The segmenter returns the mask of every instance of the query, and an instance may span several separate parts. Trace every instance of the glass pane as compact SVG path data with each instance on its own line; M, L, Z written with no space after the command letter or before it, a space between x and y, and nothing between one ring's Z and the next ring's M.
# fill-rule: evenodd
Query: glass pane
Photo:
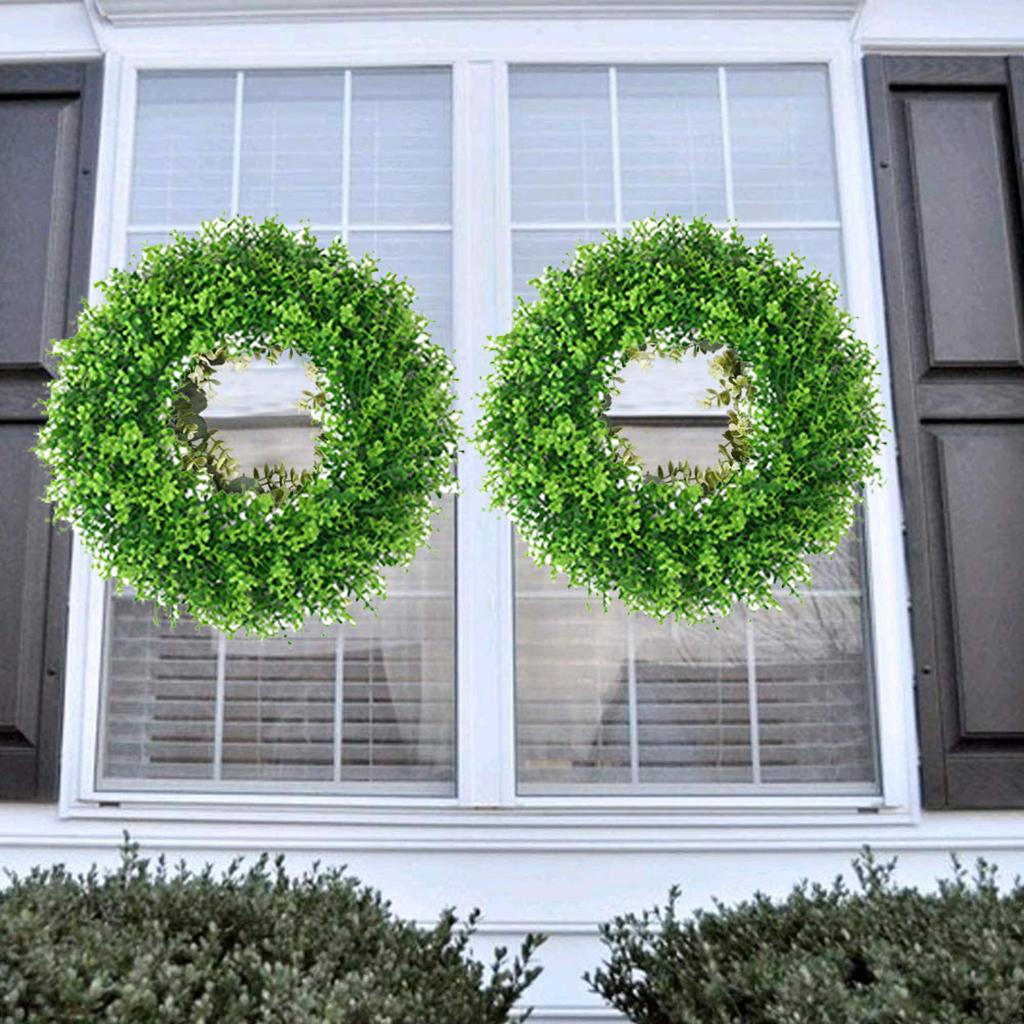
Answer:
M340 224L343 202L342 184L344 75L337 73L246 73L242 117L240 196L239 212L261 219L273 215L290 224L302 221L324 224Z
M830 786L852 794L877 791L870 686L870 667L858 528L850 533L834 557L813 559L813 583L800 598L782 597L782 609L745 613L741 608L714 624L659 623L614 604L608 611L531 561L521 543L516 543L516 703L518 778L523 793L607 792L625 788L640 792L776 788L795 793ZM717 461L715 446L721 426L630 428L628 435L649 468L669 460ZM756 744L750 722L758 724Z
M762 778L768 783L855 782L874 779L874 746L866 648L865 597L862 592L862 531L851 531L834 557L811 559L814 585L801 602L787 600L781 612L761 611L751 617L758 686Z
M110 595L106 625L106 647L100 783L135 779L188 781L213 777L217 664L217 641L212 632L186 621L172 632L164 615L155 622L151 605L136 602L132 594Z
M513 223L546 222L614 223L611 126L608 75L606 69L546 68L517 68L510 71L511 207Z
M410 569L388 572L389 596L377 617L360 611L356 625L325 626L315 621L287 639L226 638L186 619L173 629L162 613L154 623L153 608L127 595L110 597L108 651L104 685L104 725L99 784L100 789L144 788L155 781L172 780L178 788L242 791L279 783L317 783L316 790L355 792L382 787L388 793L451 795L454 791L454 539L452 502L448 499L444 515L437 519L430 549L423 549ZM222 739L217 742L219 715Z
M145 247L151 245L161 245L170 243L173 235L169 232L139 232L129 231L126 242L126 256L125 261L126 265L130 264L140 257ZM195 232L183 232L190 237L194 236Z
M658 215L702 216L722 221L727 215L721 116L716 69L622 68L617 73L623 216L626 221Z
M781 257L794 251L804 258L806 268L817 270L830 276L842 289L844 284L844 273L840 233L838 229L777 229L746 231L740 229L751 244L762 234L767 235Z
M621 383L609 409L610 417L667 416L707 417L714 414L703 403L709 388L716 384L708 368L713 355L696 353L677 360L659 356L648 362L630 361L620 376Z
M528 281L538 276L548 267L563 267L570 261L577 246L582 244L601 241L601 230L539 231L517 230L512 233L512 279L514 295L530 301L536 298L536 291Z
M139 78L131 210L131 223L172 227L186 226L230 213L233 148L234 101L236 76L231 73L193 74L162 74L142 73Z
M393 224L448 223L451 216L451 81L448 69L383 70L371 69L352 72L351 149L351 224Z
M449 232L409 231L382 231L372 232L352 231L349 236L348 246L352 255L357 257L370 251L380 260L380 273L390 271L407 278L416 290L415 308L430 320L428 331L434 341L452 351L451 300L451 237Z
M129 596L110 596L100 786L141 788L156 780L174 780L177 785L236 791L271 783L305 783L341 793L381 785L389 792L450 794L454 789L454 501L447 498L428 547L423 548L409 569L387 571L389 595L375 615L356 609L357 624L326 627L312 620L298 635L269 640L222 636L187 620L175 628ZM300 467L309 463L313 430L307 416L295 410L295 400L308 385L302 361L286 360L274 365L258 360L241 372L224 368L203 418L229 445L243 472L254 464L281 461Z
M838 217L827 73L824 67L786 68L778 67L762 68L728 68L727 81L735 212L739 220L775 221L832 220Z

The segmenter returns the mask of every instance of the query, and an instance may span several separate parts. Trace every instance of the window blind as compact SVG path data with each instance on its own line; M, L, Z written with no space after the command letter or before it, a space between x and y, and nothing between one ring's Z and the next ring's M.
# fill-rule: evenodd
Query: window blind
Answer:
M312 621L298 634L285 639L259 640L226 636L186 620L176 627L128 594L109 594L100 779L108 788L146 788L159 780L181 789L239 789L374 790L444 795L452 793L454 753L454 606L453 602L454 516L450 498L430 543L408 571L388 572L389 597L379 617L356 609L357 624L328 626Z
M256 640L222 635L185 619L177 627L129 594L108 594L98 788L451 795L454 791L455 627L455 498L446 498L429 542L408 570L387 572L388 596L376 616L355 608L356 625L325 626L314 621L289 639ZM409 277L436 339L449 345L451 316L451 83L445 69L362 69L303 72L158 73L140 75L128 249L129 260L147 243L167 241L173 229L191 232L204 219L241 213L260 218L273 215L295 228L307 222L323 245L341 236L356 256L373 251L385 270ZM301 468L312 460L313 426L296 405L307 382L301 360L283 360L274 366L256 361L240 376L225 368L204 417L228 444L242 467L278 461Z
M868 630L860 530L854 529L834 556L813 561L814 585L798 598L784 597L782 610L749 613L742 608L718 623L661 625L614 604L607 613L531 562L518 540L515 547L517 785L524 794L594 793L821 792L868 793L877 790ZM602 230L624 231L630 220L657 215L704 216L721 225L734 220L750 242L767 233L781 252L799 251L809 264L842 280L841 244L825 69L816 67L523 67L510 71L510 109L513 283L518 296L533 297L528 279L566 259L578 243L599 240ZM628 367L610 414L650 469L670 460L714 464L725 420L699 404L711 381L704 358Z

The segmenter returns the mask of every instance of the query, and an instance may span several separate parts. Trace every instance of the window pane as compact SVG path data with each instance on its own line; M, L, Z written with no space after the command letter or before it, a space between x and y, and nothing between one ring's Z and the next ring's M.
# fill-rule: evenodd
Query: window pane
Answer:
M173 237L170 232L142 232L130 231L127 236L126 245L126 265L140 257L145 247L151 245L171 243ZM185 232L189 237L193 236L196 232Z
M683 70L654 68L623 68L617 73L623 216L626 221L669 213L690 217L701 215L721 221L727 214L725 188L722 124L717 73L714 69Z
M609 612L533 563L520 542L516 543L516 709L519 782L522 793L547 794L626 787L640 791L780 788L790 792L831 788L867 794L876 790L864 597L861 589L860 530L851 532L834 558L813 559L814 584L801 598L783 597L781 609L746 614L740 609L716 623L662 624L613 604ZM692 458L713 445L699 436L665 445L649 435L672 428L652 428L633 440L649 465L682 456ZM757 744L753 745L751 721L757 722Z
M139 77L131 214L132 223L173 227L184 226L230 213L232 177L235 75L230 73L202 74L146 74Z
M288 223L307 221L317 224L341 224L343 196L342 179L344 75L336 73L250 73L245 75L241 142L240 211L260 219L273 215Z
M372 232L352 231L349 237L349 251L357 257L369 251L379 258L381 271L388 270L408 279L416 290L415 308L430 320L428 330L433 340L452 351L452 336L450 304L451 286L451 241L449 232L419 231L382 231Z
M869 793L877 792L866 612L859 528L851 532L834 558L813 560L813 585L801 598L783 598L783 609L748 613L739 608L723 621L692 626L657 622L613 604L608 612L533 563L517 540L515 557L516 699L518 783L524 793L787 791ZM687 217L700 214L721 222L732 208L750 244L766 232L782 254L796 250L813 266L842 281L841 230L819 224L837 215L825 73L822 69L727 68L728 111L721 110L718 68L617 67L616 72L620 181L624 220L674 213ZM516 295L534 298L527 282L549 265L564 265L577 243L600 240L595 231L517 229L516 196L544 197L543 215L530 218L566 224L579 220L579 189L564 189L564 181L611 183L603 145L588 164L586 149L575 150L575 174L552 175L550 187L538 191L536 168L547 167L530 133L516 131L532 109L552 141L597 115L608 68L513 72L511 89L513 230L512 265ZM725 418L700 404L709 386L708 357L628 365L610 414L650 471L670 460L716 464ZM734 191L729 195L721 131L728 124ZM787 227L765 229L757 220L786 220ZM586 94L570 75L583 76L592 88Z
M314 791L353 792L383 787L388 792L449 795L454 791L454 514L450 498L430 540L409 569L388 572L389 595L378 617L360 610L356 626L325 626L312 620L301 633L281 639L228 638L186 620L173 629L162 613L154 623L153 606L110 594L100 789L144 788L165 779L179 788L238 791L282 788L281 784L309 784Z
M408 570L388 571L388 595L376 616L354 607L355 625L325 627L315 620L289 639L228 638L185 619L176 628L130 595L109 595L98 784L106 790L160 788L218 791L374 792L449 795L455 790L455 498L446 498L430 539ZM353 254L373 251L382 269L409 277L418 292L417 307L435 322L433 336L448 345L451 331L450 138L450 73L446 70L359 71L143 75L140 80L136 166L127 253L131 261L146 243L168 242L172 227L191 232L201 218L231 213L234 152L238 152L238 212L313 224L322 246L346 234L345 210L361 229L347 231ZM240 375L223 368L204 418L228 444L243 470L278 460L301 469L312 462L315 428L296 403L309 384L301 359L286 359L273 366L255 361ZM346 82L351 83L350 196L344 197Z
M867 667L866 609L861 587L861 530L852 530L833 559L813 559L814 585L801 602L787 599L781 612L761 611L753 616L753 644L757 675L762 779L767 783L865 782L874 778L872 719L869 688L865 684Z
M609 223L614 221L611 128L608 75L606 69L518 68L509 73L512 184L511 201L513 222L586 222Z
M152 607L135 601L131 595L111 596L106 626L107 651L104 684L104 709L100 781L134 779L210 779L212 772L215 725L215 683L217 671L217 644L210 632L185 621L175 632L168 629L165 617L154 623Z
M835 220L838 215L827 75L825 68L753 68L728 68L726 75L729 100L729 119L736 216L742 221Z
M316 783L329 790L348 791L382 783L388 791L452 793L454 776L454 506L449 498L430 538L409 569L387 571L388 595L377 616L354 608L357 624L326 627L312 620L299 635L269 640L223 636L187 621L175 628L129 596L110 596L105 684L105 730L100 783L110 788L168 779L206 789L236 789L275 783ZM224 368L203 418L229 446L242 471L277 460L300 468L311 464L314 427L294 403L309 384L302 361L293 358L273 365L257 360L242 372Z
M601 231L540 231L514 230L512 240L512 270L514 294L528 300L536 298L535 290L529 281L540 274L548 266L563 266L570 258L576 246L584 243L600 241Z
M448 223L451 213L451 81L448 69L394 70L369 69L352 72L351 222L355 224L391 224Z
M839 229L769 229L765 230L748 230L743 233L751 244L761 235L767 235L781 258L794 251L804 258L806 269L815 269L832 277L843 288L844 273Z

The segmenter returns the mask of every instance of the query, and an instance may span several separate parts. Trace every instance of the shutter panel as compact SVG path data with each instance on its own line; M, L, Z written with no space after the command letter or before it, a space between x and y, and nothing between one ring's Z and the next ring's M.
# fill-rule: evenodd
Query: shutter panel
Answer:
M865 64L877 196L913 607L917 694L925 805L938 808L1024 808L1024 323L1024 236L1022 232L1021 159L1024 142L1024 63L1020 58L868 57Z
M54 369L48 353L50 339L71 333L77 309L87 290L93 187L102 72L99 64L0 66L0 463L5 497L0 509L0 739L0 799L48 799L56 794L70 540L70 534L53 530L41 499L44 473L31 451L41 420L39 405Z

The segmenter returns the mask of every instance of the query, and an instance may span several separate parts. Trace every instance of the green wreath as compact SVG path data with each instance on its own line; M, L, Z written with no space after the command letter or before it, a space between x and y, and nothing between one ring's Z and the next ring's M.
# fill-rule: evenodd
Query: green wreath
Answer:
M874 478L883 427L878 402L875 361L867 345L853 334L850 315L837 307L838 286L815 272L805 274L798 256L780 261L766 238L749 248L737 232L672 217L635 223L626 235L579 247L567 267L547 270L536 282L538 299L517 306L511 331L493 341L493 371L487 381L476 438L489 463L485 481L495 506L507 510L535 560L567 575L570 583L662 620L669 617L692 621L727 613L738 602L753 608L777 606L776 587L791 591L810 578L805 556L832 551L852 524L865 481ZM647 475L626 441L604 419L622 369L635 356L683 358L689 352L714 352L719 383L710 400L728 408L730 420L718 467L669 466Z
M452 367L444 351L426 338L424 319L412 309L412 287L390 274L379 276L372 256L355 262L340 241L322 250L307 229L297 235L273 219L257 224L242 217L203 225L195 238L179 234L166 246L149 247L133 269L113 271L101 285L106 300L83 311L75 337L56 343L61 375L52 386L37 451L52 471L47 495L57 514L77 527L99 571L176 614L181 607L200 622L225 630L272 636L316 614L325 622L352 621L348 606L356 600L369 607L386 594L382 568L407 564L429 535L433 500L452 486L458 429L452 405ZM318 433L313 470L299 474L275 466L242 478L201 416L217 364L257 356L275 358L284 352L309 357L314 386L306 404Z

